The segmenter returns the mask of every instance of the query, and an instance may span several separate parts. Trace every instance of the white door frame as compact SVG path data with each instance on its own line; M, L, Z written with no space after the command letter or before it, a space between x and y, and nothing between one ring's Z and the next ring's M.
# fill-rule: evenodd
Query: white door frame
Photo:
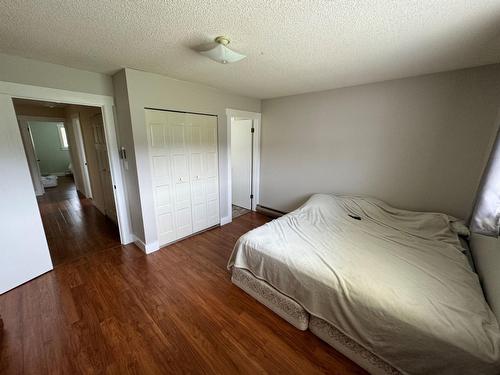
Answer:
M114 116L114 102L113 97L109 96L84 93L58 89L0 81L0 94L4 94L13 98L19 98L79 105L99 107L102 111L106 140L109 150L110 169L114 188L114 195L117 211L120 240L122 244L127 244L133 242L133 236L131 231L129 207L126 198L126 189L123 178L122 164L121 164L118 146Z
M72 128L75 139L76 149L75 151L77 152L81 165L77 166L74 165L74 167L78 167L82 171L83 187L84 191L83 194L88 198L92 199L92 193L89 173L86 154L83 139L83 135L80 122L80 117L78 113L73 113L70 117L70 125Z
M254 129L253 160L253 168L252 172L253 176L253 184L252 188L253 194L252 207L252 211L256 211L256 207L259 203L260 171L260 146L261 124L261 113L251 112L232 109L226 109L227 133L226 132L227 141L226 145L227 153L227 200L225 203L221 198L221 204L226 204L228 213L226 217L221 217L221 225L224 225L232 221L232 184L231 161L231 130L232 118L239 117L252 120Z

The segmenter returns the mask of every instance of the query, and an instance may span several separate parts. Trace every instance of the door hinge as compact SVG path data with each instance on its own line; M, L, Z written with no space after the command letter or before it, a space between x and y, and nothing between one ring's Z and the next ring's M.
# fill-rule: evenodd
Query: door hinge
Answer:
M251 129L251 133L254 133L255 132L255 128L252 127Z
M254 197L254 195L252 193L250 196L250 199L253 199Z

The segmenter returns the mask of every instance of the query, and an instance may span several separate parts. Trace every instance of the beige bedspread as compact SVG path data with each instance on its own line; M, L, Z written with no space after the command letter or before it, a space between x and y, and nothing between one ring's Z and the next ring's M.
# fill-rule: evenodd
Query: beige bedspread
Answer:
M412 374L500 374L500 331L497 321L485 300L476 274L472 272L460 248L458 237L451 229L454 219L444 214L420 213L396 209L376 199L315 194L299 209L252 231L240 237L227 266L246 269L297 301L312 314L325 320L402 372ZM348 215L360 216L360 221Z

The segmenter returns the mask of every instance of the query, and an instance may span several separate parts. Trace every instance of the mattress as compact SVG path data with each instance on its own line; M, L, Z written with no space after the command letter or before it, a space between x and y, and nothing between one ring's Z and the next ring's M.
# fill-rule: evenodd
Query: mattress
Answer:
M236 244L228 266L247 270L299 304L310 314L323 320L400 372L415 374L498 374L500 367L500 330L496 320L485 300L476 274L472 272L462 251L457 234L453 230L456 219L443 214L417 213L393 208L376 199L316 194L299 209L252 231L241 237Z

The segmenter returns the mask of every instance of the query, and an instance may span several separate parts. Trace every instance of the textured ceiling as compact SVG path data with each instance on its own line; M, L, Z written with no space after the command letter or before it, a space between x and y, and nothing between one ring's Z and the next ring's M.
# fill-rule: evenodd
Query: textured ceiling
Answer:
M334 1L258 0L198 1L64 0L0 1L0 52L37 59L96 72L112 73L124 66L162 74L175 78L201 83L254 97L265 98L281 96L500 62L500 0L410 0ZM232 39L230 47L249 56L246 60L230 65L217 64L193 51L196 46L209 42L217 35L226 35Z

